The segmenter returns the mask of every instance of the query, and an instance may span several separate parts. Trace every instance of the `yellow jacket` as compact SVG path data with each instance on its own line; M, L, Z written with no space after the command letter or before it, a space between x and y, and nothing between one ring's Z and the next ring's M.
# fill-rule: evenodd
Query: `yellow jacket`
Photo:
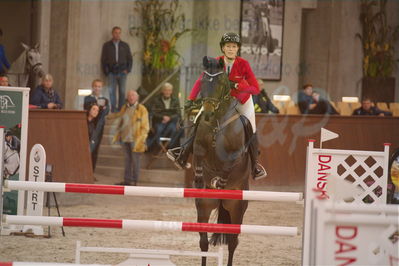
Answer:
M146 140L148 135L149 129L149 125L148 112L144 105L137 104L136 109L133 115L130 119L131 126L132 130L131 132L132 136L131 136L134 142L134 146L132 150L134 152L143 152L147 149L146 144ZM123 141L122 136L123 117L128 108L126 103L122 107L119 113L112 115L112 118L118 118L116 133L113 139L113 142Z

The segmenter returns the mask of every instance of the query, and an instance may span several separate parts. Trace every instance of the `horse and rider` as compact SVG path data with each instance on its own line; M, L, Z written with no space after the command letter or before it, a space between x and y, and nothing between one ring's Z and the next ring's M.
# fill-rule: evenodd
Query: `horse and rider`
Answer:
M180 147L168 150L167 155L176 165L182 169L190 167L187 162L189 155L193 153L194 177L194 187L201 189L249 190L249 175L256 180L266 177L266 171L258 162L258 145L256 133L255 113L252 95L260 93L258 84L249 64L246 60L237 55L241 45L240 37L234 33L226 33L221 37L220 46L223 55L217 58L203 57L204 71L195 83L185 107L186 111L200 107L200 111L196 117L187 141ZM245 200L213 199L196 198L195 202L197 213L197 223L208 223L213 210L217 209L217 224L241 224L249 202ZM200 232L200 247L203 252L207 252L210 244L227 244L229 252L228 265L232 265L234 252L238 244L238 234L214 233L209 240L206 232ZM202 266L206 266L206 257L202 257ZM197 100L199 93L201 97Z
M19 159L20 145L20 141L11 131L7 130L5 134L5 139L4 162L4 178L6 179L10 176L12 176L18 173L19 167L20 157Z
M234 97L238 102L236 106L237 111L248 120L252 129L247 138L249 140L248 149L252 161L253 177L256 180L266 177L267 173L263 166L259 164L258 159L259 150L256 133L255 112L252 97L260 92L257 80L248 62L243 58L238 56L239 50L241 46L241 41L239 35L235 33L225 33L220 40L220 48L223 54L215 59L224 61L224 67L223 71L228 75L230 88L230 95ZM186 169L189 165L187 162L189 156L193 149L193 145L199 123L195 123L190 133L186 142L180 147L168 150L167 154L170 159L175 162L176 166L181 169ZM192 108L198 95L201 90L201 80L205 74L201 74L195 83L190 94L189 99L184 106L187 111Z

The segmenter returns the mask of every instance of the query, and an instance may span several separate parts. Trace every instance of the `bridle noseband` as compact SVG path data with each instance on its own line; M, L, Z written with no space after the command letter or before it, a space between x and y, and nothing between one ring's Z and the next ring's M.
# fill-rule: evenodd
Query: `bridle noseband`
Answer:
M39 62L33 65L30 65L29 63L28 67L30 67L33 72L36 73L37 73L37 69L36 68L40 66L40 67L42 66L42 62ZM27 51L27 54L29 54L29 52L33 51L37 52L36 51L35 49L29 49L31 50ZM29 62L30 64L30 61L28 57L27 59Z
M227 100L229 99L229 95L228 94L226 95L221 95L221 97L219 98L208 97L204 97L202 102L211 104L215 111L218 110L222 101L223 100ZM204 74L211 78L208 80L211 82L212 82L214 77L216 77L222 74L224 74L224 71L221 71L213 74L208 72L209 71L204 71Z

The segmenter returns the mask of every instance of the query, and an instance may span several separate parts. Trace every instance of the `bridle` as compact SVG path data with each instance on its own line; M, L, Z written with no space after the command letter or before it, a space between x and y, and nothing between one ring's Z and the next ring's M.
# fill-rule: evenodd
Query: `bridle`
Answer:
M230 96L228 93L224 95L223 93L220 97L221 98L205 97L202 100L202 104L207 103L211 104L215 112L216 111L219 109L220 105L223 100L227 100L231 97ZM204 71L204 74L209 77L210 77L209 81L212 82L213 78L218 76L225 73L223 72L225 71L221 71L213 74L208 72L209 71Z
M37 73L37 72L36 68L43 65L41 64L43 63L39 62L35 64L32 66L30 66L31 70L35 73ZM29 49L31 50L27 51L27 53L28 55L30 51L34 51L36 49ZM29 57L28 60L29 62Z

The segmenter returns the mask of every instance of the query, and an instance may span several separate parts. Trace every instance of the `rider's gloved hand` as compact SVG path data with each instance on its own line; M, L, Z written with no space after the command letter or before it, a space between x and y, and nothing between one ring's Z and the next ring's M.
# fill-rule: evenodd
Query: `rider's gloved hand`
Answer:
M186 112L190 110L194 104L194 101L192 100L187 100L184 105L184 111Z
M230 84L230 89L237 89L238 87L238 83L235 82L230 80L229 82Z

